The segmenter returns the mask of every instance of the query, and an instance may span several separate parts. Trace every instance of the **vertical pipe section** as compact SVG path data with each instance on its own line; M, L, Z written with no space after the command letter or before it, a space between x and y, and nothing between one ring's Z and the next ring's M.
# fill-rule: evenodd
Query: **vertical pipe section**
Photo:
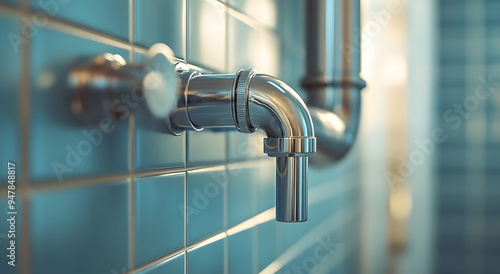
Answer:
M314 164L322 164L329 162L335 162L341 159L348 153L356 138L359 125L361 104L361 96L360 92L366 85L365 81L359 75L361 67L360 16L360 0L308 0L306 7L306 74L301 83L307 92L307 101L316 131L318 142L318 154L310 160Z
M307 221L308 206L307 195L307 189L308 157L276 157L276 219L281 222L303 222Z

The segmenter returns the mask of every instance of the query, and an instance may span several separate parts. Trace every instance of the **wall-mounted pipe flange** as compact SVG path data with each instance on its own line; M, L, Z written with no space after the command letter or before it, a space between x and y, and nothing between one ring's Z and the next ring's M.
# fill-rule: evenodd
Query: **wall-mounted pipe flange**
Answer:
M78 119L85 122L95 124L106 118L116 120L125 119L128 113L144 108L148 109L153 116L159 118L165 118L176 106L179 82L175 71L173 53L169 47L163 44L154 44L146 54L144 63L128 64L120 55L106 54L91 58L80 59L70 70L68 80L69 89L72 93L71 104L71 110Z

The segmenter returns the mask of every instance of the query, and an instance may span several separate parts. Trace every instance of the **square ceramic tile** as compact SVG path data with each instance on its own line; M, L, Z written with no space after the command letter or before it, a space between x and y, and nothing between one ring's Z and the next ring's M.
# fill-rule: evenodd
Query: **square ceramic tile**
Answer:
M173 50L176 57L185 58L185 45L186 41L185 37L186 27L186 0L167 1L161 0L137 0L135 3L135 42L142 45L149 47L156 43L165 43Z
M251 68L255 69L260 73L272 75L276 77L280 76L280 69L279 65L280 59L280 47L279 38L270 31L261 29L255 29L236 18L228 14L228 37L235 37L228 41L228 72L234 72L243 68Z
M43 12L49 17L55 17L102 32L116 36L123 39L128 40L129 26L129 2L121 0L109 0L105 1L95 0L79 0L61 1L42 0L38 1L32 1L33 8Z
M228 255L229 253L228 261L229 273L254 273L257 271L253 270L253 257L254 253L253 248L253 229L249 229L233 235L228 238Z
M184 246L184 193L184 189L185 173L167 175L155 177L136 179L135 184L136 191L135 196L135 261L136 265L141 265L174 250Z
M194 165L198 165L216 163L224 163L226 160L226 132L222 131L219 132L211 131L205 129L204 131L198 132L193 131L187 132L188 144L188 157L187 161L188 166Z
M190 273L223 273L224 269L224 241L220 240L210 244L188 252L188 269Z
M228 23L227 27L228 37L233 38L228 40L228 71L232 71L237 72L239 69L252 68L252 64L252 40L255 36L254 33L258 32L250 26L244 23L231 15L228 15Z
M236 164L233 167L228 169L229 178L228 185L228 226L231 227L236 225L252 217L257 213L256 210L257 206L255 196L255 191L257 179L257 169L254 167L247 167L235 166Z
M87 57L92 57L105 53L121 54L124 58L128 57L129 52L93 41L48 29L40 28L31 41L30 82L31 87L30 136L30 173L33 181L63 181L69 178L128 172L129 162L129 140L128 117L118 121L107 121L108 126L104 128L98 125L89 125L79 122L72 114L70 108L71 94L68 89L67 82L67 72L78 58ZM124 107L125 103L119 102Z
M31 269L33 273L110 273L114 270L119 272L123 269L128 269L129 227L129 184L125 182L119 182L58 190L35 192L32 196L30 211Z
M226 67L226 18L226 7L221 3L215 0L190 0L188 6L189 17L188 32L188 51L187 56L188 62L219 71L225 71Z
M259 213L269 209L275 206L276 192L276 175L275 158L271 158L265 161L264 161L258 165L258 169L256 173L256 182L255 182L257 190L258 207L257 208Z
M179 136L172 136L167 130L166 125L163 119L154 118L148 110L144 109L139 109L135 114L135 169L140 170L159 169L184 166L186 161L186 144L187 134L184 133ZM141 63L144 58L143 54L136 53L135 58L136 62Z
M279 16L281 11L278 8L276 0L228 0L228 5L248 15L258 22L266 27L271 28L276 28L278 24ZM291 2L290 0L286 3Z
M180 256L174 258L168 261L157 266L141 272L139 273L143 274L166 274L164 273L173 274L184 274L185 257L184 255L180 255Z
M278 242L282 236L277 234L276 229L276 223L275 219L270 221L262 224L257 227L258 233L258 271L261 271L270 264L277 258L277 250Z
M186 153L186 134L185 133L179 136L174 136L168 133L165 124L163 120L154 118L148 113L141 112L135 115L135 143L135 170L141 170L160 169L172 167L180 167L185 165Z
M232 131L227 133L227 146L228 160L229 162L238 161L247 161L256 160L268 157L264 152L264 147L263 142L266 137L265 133L259 130L255 132L250 134L242 133L238 131Z
M6 163L10 161L16 165L17 174L20 174L22 168L20 161L20 145L18 105L19 91L19 86L21 74L21 62L22 52L21 54L22 43L17 44L9 42L9 39L0 39L0 50L3 54L0 66L0 101L0 109L2 109L2 115L0 115L0 124L5 128L2 132L2 139L0 143L0 163L6 166ZM19 21L8 17L4 17L0 13L0 35L4 37L18 37L21 33L21 27ZM8 184L6 180L1 180L0 185Z
M223 230L224 211L223 207L224 203L224 192L227 185L226 170L222 167L220 168L211 168L193 171L188 172L187 178L188 200L187 206L188 232L188 243L192 243L199 240L214 234Z

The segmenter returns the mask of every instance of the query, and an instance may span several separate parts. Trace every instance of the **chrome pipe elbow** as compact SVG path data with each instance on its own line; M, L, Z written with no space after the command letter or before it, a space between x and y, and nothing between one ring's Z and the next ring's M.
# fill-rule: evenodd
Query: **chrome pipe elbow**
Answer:
M316 140L312 121L309 111L300 97L295 91L283 82L273 77L267 75L257 74L250 83L248 89L248 112L247 127L252 128L262 128L268 136L264 141L264 152L271 157L276 157L276 217L278 221L287 222L302 222L307 220L307 187L308 159L316 150Z
M234 75L226 74L203 75L197 72L180 71L182 81L179 99L176 110L166 119L167 127L171 134L180 135L184 130L223 129L236 129L244 133L251 133L258 129L262 129L268 136L264 141L264 151L268 156L277 158L276 178L277 182L276 220L286 222L302 222L307 220L307 181L308 159L316 150L316 140L311 116L306 106L298 94L282 81L268 75L258 74L253 70L242 70Z

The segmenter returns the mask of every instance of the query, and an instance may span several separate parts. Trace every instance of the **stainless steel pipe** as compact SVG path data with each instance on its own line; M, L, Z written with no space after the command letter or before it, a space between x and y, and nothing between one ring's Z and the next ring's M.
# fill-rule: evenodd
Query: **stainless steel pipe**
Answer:
M270 156L277 158L276 177L277 192L276 203L276 217L278 221L287 222L301 222L307 220L307 157L311 156L316 150L316 140L312 120L306 105L295 91L283 82L271 76L263 74L258 74L253 70L242 70L233 75L222 74L204 75L194 71L180 71L182 82L177 107L166 120L167 127L172 134L178 135L187 130L193 130L235 128L244 133L251 133L258 129L262 129L267 135L264 144L264 152Z
M307 102L315 127L318 140L318 153L311 159L311 163L320 164L338 161L344 157L353 145L356 138L360 120L361 102L361 96L360 92L366 85L365 81L360 77L361 44L360 37L360 0L307 0L306 5L306 74L303 79L302 86L307 92Z

